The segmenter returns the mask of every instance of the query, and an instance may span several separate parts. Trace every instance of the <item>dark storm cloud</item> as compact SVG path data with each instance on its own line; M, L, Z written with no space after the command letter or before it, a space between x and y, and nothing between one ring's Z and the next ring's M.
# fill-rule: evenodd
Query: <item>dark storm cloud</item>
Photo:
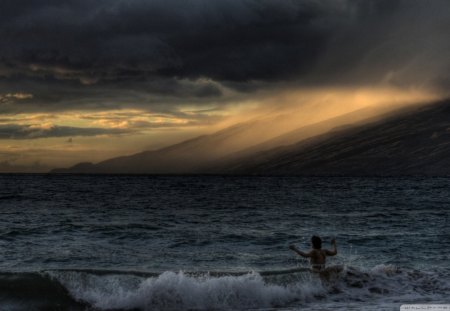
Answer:
M153 112L179 114L171 108L180 102L198 104L203 102L220 101L222 92L218 84L211 81L193 81L162 78L139 81L134 80L118 82L100 82L94 85L80 85L79 81L61 80L53 78L40 79L20 76L20 77L0 78L0 113L55 111L87 109L92 110L117 109L122 107L133 108L150 108ZM5 94L22 93L32 94L32 98L23 99L5 98Z
M62 79L77 78L87 83L102 80L138 79L148 75L176 77L207 77L218 80L275 79L283 76L307 70L316 58L329 37L330 30L315 24L322 18L332 18L334 5L330 1L242 0L212 1L200 0L188 1L182 0L162 1L126 0L92 1L88 0L68 1L1 1L1 35L4 46L0 53L6 72L17 71L27 74L43 75L50 74Z
M1 0L0 9L0 92L28 92L33 94L35 107L54 105L51 109L77 106L99 106L114 107L125 102L137 102L154 106L179 102L206 102L224 97L222 86L242 92L271 87L294 81L305 85L371 83L387 80L392 84L414 83L420 80L430 83L448 81L448 34L450 14L448 1L388 0L157 0L150 1L140 0Z
M83 128L63 126L42 127L34 125L1 124L0 125L0 139L34 139L41 138L60 137L83 136L113 135L130 133L130 130L120 129L89 128Z

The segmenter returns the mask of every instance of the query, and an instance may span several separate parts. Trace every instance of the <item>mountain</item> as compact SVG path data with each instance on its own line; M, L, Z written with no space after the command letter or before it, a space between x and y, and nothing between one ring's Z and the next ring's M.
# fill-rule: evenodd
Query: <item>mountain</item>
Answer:
M204 135L173 145L158 150L146 151L128 156L117 157L95 164L85 162L77 164L70 168L54 169L52 173L123 173L138 174L142 173L161 174L173 174L194 173L199 171L203 167L225 156L236 152L242 149L253 145L274 137L280 134L280 124L292 117L281 114L274 116L251 120L234 125L209 135ZM289 129L296 125L284 126L283 129Z
M438 176L450 175L450 99L435 104L403 109L399 113L371 122L351 127L338 128L321 135L316 136L291 145L279 147L234 159L224 163L219 167L211 168L211 172L217 172L231 174L290 175L426 175Z
M375 120L381 116L385 117L391 113L395 113L399 109L391 106L385 106L383 107L368 107L360 109L318 122L297 128L295 130L289 131L278 136L268 139L261 143L250 146L222 158L222 160L238 159L248 155L252 155L260 151L267 150L278 147L290 145L318 135L340 127L347 127L354 126L365 123L371 120Z
M209 135L200 136L159 150L147 151L132 155L113 158L96 164L88 163L81 163L67 169L54 169L52 173L81 173L184 174L195 173L218 174L304 175L400 175L407 174L440 175L450 173L449 165L450 153L449 142L450 130L450 101L444 101L439 103L409 107L393 111L393 107L376 108L365 108L322 121L297 128L280 133L279 127L286 118L282 115L240 123ZM381 117L380 112L385 112Z
M232 145L235 137L240 138L253 127L258 127L258 121L254 121L235 125L210 135L203 135L162 149L142 152L128 156L122 156L106 160L96 164L88 163L81 163L66 169L54 169L52 173L128 173L132 174L147 173L163 174L168 173L187 173L191 172L201 163L209 162L223 155L222 149L229 148L230 152L235 151Z

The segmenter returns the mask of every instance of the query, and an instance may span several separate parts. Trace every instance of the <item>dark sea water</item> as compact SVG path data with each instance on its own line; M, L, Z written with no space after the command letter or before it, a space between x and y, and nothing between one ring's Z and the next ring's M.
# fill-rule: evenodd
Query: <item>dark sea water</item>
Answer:
M420 303L450 303L450 178L356 178L230 177L194 176L189 177L22 175L0 175L0 310L399 310L401 304ZM341 266L342 271L325 280L308 270L308 262L287 249L290 242L307 251L312 234L319 234L324 240L324 247L329 248L331 238L337 238L338 256L327 258L327 266Z

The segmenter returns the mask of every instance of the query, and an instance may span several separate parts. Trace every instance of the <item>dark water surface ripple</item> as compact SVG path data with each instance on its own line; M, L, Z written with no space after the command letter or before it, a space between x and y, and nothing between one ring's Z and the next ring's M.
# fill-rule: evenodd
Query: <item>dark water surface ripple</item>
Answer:
M409 269L449 271L450 264L450 178L343 178L257 177L196 176L185 177L133 176L0 175L0 245L2 252L0 271L5 273L68 269L129 270L156 273L167 271L267 271L306 267L307 263L287 250L288 243L296 243L303 248L308 248L311 234L321 234L328 248L330 238L337 237L340 254L330 262L355 267L370 268L380 265L389 265Z

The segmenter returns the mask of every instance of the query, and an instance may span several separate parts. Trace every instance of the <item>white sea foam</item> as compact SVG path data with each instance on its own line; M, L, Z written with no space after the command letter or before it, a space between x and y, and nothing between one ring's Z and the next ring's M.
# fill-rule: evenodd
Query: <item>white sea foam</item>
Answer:
M101 310L115 309L164 310L234 310L241 309L288 308L308 305L312 307L318 303L326 305L332 303L353 302L368 303L374 305L385 303L395 306L399 303L412 302L432 298L436 301L442 301L450 291L449 282L440 279L440 273L401 269L391 265L380 265L367 269L363 269L346 266L341 272L333 274L322 280L317 275L303 272L299 273L289 269L282 273L265 273L264 277L255 272L242 275L212 276L208 274L196 275L180 272L166 272L154 277L147 277L129 274L100 274L76 271L61 271L51 272L50 275L65 287L72 297Z
M114 275L105 276L89 275L77 272L52 273L54 277L66 287L75 299L86 302L99 309L132 309L136 308L144 310L226 310L233 309L266 308L286 305L295 301L304 301L313 299L314 295L323 294L324 289L319 282L296 283L285 285L268 284L258 273L251 273L239 276L229 276L213 277L206 275L197 277L189 276L184 273L164 272L158 277L142 279L137 283L138 277Z

